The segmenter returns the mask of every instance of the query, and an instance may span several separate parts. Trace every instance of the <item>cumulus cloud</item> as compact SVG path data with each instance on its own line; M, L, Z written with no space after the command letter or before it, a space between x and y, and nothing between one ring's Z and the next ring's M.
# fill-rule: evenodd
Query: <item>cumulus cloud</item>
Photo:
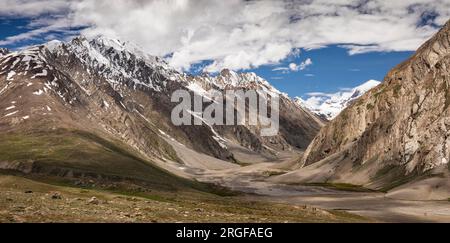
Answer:
M209 60L210 64L205 67L205 71L216 72L223 68L229 68L234 70L255 68L262 65L278 63L291 55L298 55L300 49L313 49L335 44L348 49L350 54L378 51L413 51L450 18L450 0L408 0L396 1L374 0L343 0L335 1L317 0L301 1L295 0L275 1L267 0L255 1L233 0L156 0L152 1L136 0L76 0L72 1L46 0L39 1L19 0L5 0L8 4L1 4L0 16L29 16L42 25L18 37L9 37L6 43L13 43L29 36L41 36L59 29L64 31L75 26L88 26L80 32L86 35L95 35L100 34L135 42L154 55L165 56L174 67L181 69L188 69L194 64ZM46 25L42 19L50 20Z
M277 67L272 69L272 71L280 71L285 74L291 72L298 72L298 71L306 69L309 66L313 64L312 60L309 58L307 58L307 59L299 64L299 65L295 63L291 63L286 67Z
M312 60L309 58L308 58L300 64L299 68L300 70L304 70L309 66L313 64Z
M290 62L289 67L290 70L295 72L299 70L300 66L299 66L295 63L291 63Z

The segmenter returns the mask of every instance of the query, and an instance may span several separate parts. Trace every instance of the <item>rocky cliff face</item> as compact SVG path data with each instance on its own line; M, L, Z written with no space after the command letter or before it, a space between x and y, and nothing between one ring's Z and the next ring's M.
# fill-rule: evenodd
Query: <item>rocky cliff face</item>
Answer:
M68 43L53 41L41 46L33 46L17 52L5 52L0 58L0 134L52 133L62 129L70 131L82 131L108 141L117 141L128 150L134 151L139 156L149 160L155 159L183 163L166 139L173 140L199 152L230 161L237 161L228 144L235 144L247 150L276 157L277 152L305 148L323 124L314 115L296 105L285 95L280 94L280 133L272 137L261 137L259 133L260 127L244 126L214 126L204 123L199 126L174 126L171 121L171 112L176 104L171 102L171 94L176 90L182 89L205 96L213 90L223 92L228 89L253 88L269 93L278 92L266 81L252 73L237 73L225 70L216 76L192 76L176 71L160 58L148 55L135 45L103 37L91 39L79 37ZM15 160L14 156L0 157L0 162Z
M333 164L331 172L315 178L324 181L336 181L370 185L376 188L394 186L426 174L441 173L447 174L450 152L450 23L447 23L440 32L418 49L415 55L389 72L381 85L371 90L353 103L331 122L322 129L309 146L301 163L303 167Z

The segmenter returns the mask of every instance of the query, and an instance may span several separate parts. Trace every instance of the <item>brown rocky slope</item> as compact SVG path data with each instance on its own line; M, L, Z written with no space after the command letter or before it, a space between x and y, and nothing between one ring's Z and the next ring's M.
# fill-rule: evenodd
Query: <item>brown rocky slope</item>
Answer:
M171 103L171 94L176 90L183 89L195 94L201 86L202 92L212 89L223 91L227 89L247 89L254 87L271 92L278 92L266 81L252 73L237 73L226 70L214 77L192 76L175 70L159 57L151 56L132 44L100 36L92 39L78 37L67 43L56 41L11 52L1 48L0 60L0 169L17 170L28 173L35 172L65 176L84 176L88 174L95 177L107 176L129 178L171 184L168 174L158 168L154 163L182 165L186 162L179 158L169 141L174 141L192 150L231 162L240 162L228 145L232 143L247 151L263 156L275 156L280 152L306 148L321 126L321 121L314 115L298 106L283 94L280 103L280 133L272 137L260 137L258 127L240 126L221 127L203 123L198 126L174 126L171 121L171 112L176 103Z
M362 185L376 189L388 190L406 183L402 188L409 188L407 194L417 199L445 199L450 197L449 161L450 151L450 21L437 34L419 48L412 57L389 72L381 85L371 90L346 109L337 117L323 128L311 143L300 163L303 168L277 179L286 181L307 182L348 183Z

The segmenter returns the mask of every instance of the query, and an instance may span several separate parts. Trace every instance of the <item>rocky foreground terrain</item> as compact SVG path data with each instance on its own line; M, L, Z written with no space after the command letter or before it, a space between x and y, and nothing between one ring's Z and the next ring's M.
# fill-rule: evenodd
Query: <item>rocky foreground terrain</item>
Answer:
M0 175L0 222L147 222L151 223L164 222L278 222L367 222L369 219L339 211L329 210L324 210L309 206L299 206L274 203L264 203L253 200L245 200L234 197L217 195L192 191L172 192L133 188L124 183L117 183L115 189L111 189L112 184L108 183L109 189L102 185L95 185L91 182L86 182L82 188L67 183L49 184L10 175Z

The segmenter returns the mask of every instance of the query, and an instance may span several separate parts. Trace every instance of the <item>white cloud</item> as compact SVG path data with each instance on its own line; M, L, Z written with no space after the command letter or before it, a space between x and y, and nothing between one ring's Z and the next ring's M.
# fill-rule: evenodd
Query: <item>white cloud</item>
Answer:
M8 37L3 40L0 40L0 45L9 45L18 42L31 39L31 38L35 38L35 37L47 34L47 35L54 36L54 34L50 34L48 33L54 32L65 33L65 35L72 33L71 28L72 27L73 27L69 21L65 19L57 19L55 20L50 22L46 25L45 26L36 28L27 32L20 33L20 34ZM45 35L44 39L48 40Z
M273 68L272 71L289 71L289 68L287 67L275 67L277 68Z
M0 16L7 16L18 17L16 16L25 17L33 17L38 16L44 14L62 14L70 9L71 1L63 0L2 0L0 8Z
M290 70L295 72L299 70L300 67L295 63L291 63L290 62L289 67Z
M349 50L350 55L374 51L412 51L437 31L436 25L443 25L450 18L450 0L412 0L396 1L374 0L370 1L348 0L331 1L321 0L297 1L272 1L268 0L254 1L232 0L156 0L152 1L134 0L83 0L66 1L58 0L3 0L0 9L0 16L18 16L33 17L34 25L39 26L30 31L1 41L0 45L6 45L31 37L41 36L58 30L65 31L74 26L90 26L81 32L86 35L103 34L135 42L154 55L165 56L170 55L169 62L178 69L189 69L191 65L206 60L212 60L211 64L206 67L205 71L215 72L223 68L240 69L254 68L266 64L275 64L292 55L299 55L300 48L307 49L318 48L333 44L337 44ZM438 17L428 19L424 25L420 24L423 13L434 13Z
M306 60L301 63L300 64L299 68L300 70L304 70L309 66L313 64L312 60L309 58L306 59Z
M272 71L281 71L281 73L285 74L291 72L299 72L297 71L306 69L306 67L313 64L311 59L309 58L306 59L306 60L300 63L300 65L298 65L295 63L291 63L286 67L277 67L272 69Z
M272 77L269 79L276 80L281 80L284 78L280 77Z
M331 93L317 92L310 92L306 94L308 96L317 98L318 97L330 97L334 95L335 95L335 93Z

